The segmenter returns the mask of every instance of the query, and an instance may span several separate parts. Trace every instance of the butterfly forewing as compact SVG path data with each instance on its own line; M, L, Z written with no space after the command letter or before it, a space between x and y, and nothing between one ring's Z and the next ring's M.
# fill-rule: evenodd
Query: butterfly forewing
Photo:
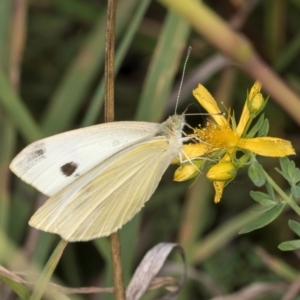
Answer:
M148 136L158 128L159 124L143 122L113 122L71 131L40 140L28 146L14 158L10 166L11 170L24 181L30 184L46 195L51 196L58 192L83 175L91 169L115 153L135 142ZM126 134L123 133L126 128Z

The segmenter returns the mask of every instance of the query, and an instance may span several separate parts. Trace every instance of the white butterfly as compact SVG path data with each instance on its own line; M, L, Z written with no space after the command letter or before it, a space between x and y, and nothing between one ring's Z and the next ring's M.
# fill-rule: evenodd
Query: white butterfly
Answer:
M23 180L51 198L30 218L29 224L37 229L58 234L67 241L84 241L111 234L120 228L140 210L153 194L163 174L173 159L177 156L181 157L183 140L188 139L181 136L185 122L184 116L175 114L161 124L142 122L119 122L107 123L71 131L40 140L29 145L15 157L10 166L11 170Z

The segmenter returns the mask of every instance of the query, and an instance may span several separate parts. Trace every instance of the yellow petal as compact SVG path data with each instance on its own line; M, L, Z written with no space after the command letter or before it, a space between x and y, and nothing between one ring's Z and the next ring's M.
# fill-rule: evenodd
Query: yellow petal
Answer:
M221 114L221 112L215 100L209 92L203 85L199 84L197 88L193 90L193 94L194 96L205 110L213 116L211 116L219 126L228 126L228 123L226 119L223 115L218 115L216 114Z
M220 202L223 192L225 186L227 182L225 181L214 181L213 184L215 190L215 194L214 201L216 203ZM220 163L229 162L231 160L230 155L226 154L220 161Z
M248 107L247 102L245 102L242 113L240 119L240 120L236 129L236 133L238 137L241 137L243 133L250 118L250 113Z
M216 203L220 202L223 192L226 182L227 181L214 181L213 184L215 190L215 194L214 201Z
M263 156L276 157L283 157L289 155L295 154L295 151L291 144L291 142L289 141L277 138L267 137L256 137L258 138L240 139L238 143L238 147L255 153Z
M230 179L231 179L236 176L236 174L237 170L235 165L229 161L224 161L226 162L220 162L209 169L206 175L207 178L212 181L227 181Z
M182 150L184 154L182 160L185 161L189 159L192 159L197 157L201 157L211 151L211 147L204 143L199 143L195 144L187 144L183 145ZM176 164L180 163L179 158L180 157L175 157L177 158L173 159L172 164Z

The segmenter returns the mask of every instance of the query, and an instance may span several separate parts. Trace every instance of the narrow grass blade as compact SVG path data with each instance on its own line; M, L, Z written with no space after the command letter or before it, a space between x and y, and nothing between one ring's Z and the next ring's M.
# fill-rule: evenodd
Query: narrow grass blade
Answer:
M30 291L26 286L21 283L15 281L11 279L4 276L0 275L0 280L4 282L5 284L11 288L11 290L15 292L21 299L25 300L29 299L30 295Z
M11 120L20 132L25 140L29 143L39 139L43 137L43 134L22 101L13 89L9 83L7 77L4 73L2 69L0 69L0 104L4 110L6 114Z
M13 151L15 142L15 138L14 130L9 118L0 113L0 146L1 144L0 153L0 230L6 232L8 224L9 214L9 177L8 167ZM7 46L9 38L9 34L11 10L11 0L3 0L1 4L0 13L0 64L8 68L8 52L9 50Z
M167 16L154 53L151 62L143 88L137 111L135 117L136 120L151 121L156 121L161 119L166 102L171 90L172 84L181 59L181 55L184 49L187 49L186 42L190 32L190 28L188 24L173 11L169 11Z
M215 253L236 236L238 235L238 232L241 228L257 218L257 214L253 214L253 211L257 211L261 206L255 205L246 210L232 218L213 231L201 240L196 243L193 250L192 263L197 264L203 261Z
M209 216L209 209L208 205L211 200L209 196L211 191L211 186L207 184L205 177L201 176L197 181L188 191L182 210L182 220L179 229L179 233L178 242L186 251L186 255L188 263L192 256L191 250L194 249L195 244L205 229L208 221L207 216Z
M60 11L60 13L67 14L65 15L70 15L78 20L88 22L95 22L98 20L99 16L97 10L93 9L91 3L86 3L85 1L77 0L63 0L65 1L57 0L49 0L50 3Z
M36 284L35 288L30 298L30 300L40 300L42 297L48 284L57 265L64 250L68 243L67 241L61 240L57 247L56 247L43 270L43 271L39 279Z
M8 62L7 58L8 56L8 52L7 41L9 28L10 24L9 25L10 19L10 14L12 3L12 1L8 0L3 0L1 1L0 12L0 65L3 66L7 67Z
M120 68L124 58L133 39L143 17L150 3L150 0L145 0L138 3L138 6L128 27L122 39L116 52L115 63L115 75L117 74ZM84 118L82 123L82 127L91 125L95 122L103 104L104 98L104 78L102 78L91 101L90 105Z
M300 49L300 33L298 33L286 46L282 51L280 55L276 60L273 66L276 71L281 72L285 70L298 56Z
M75 117L87 91L91 84L93 79L104 63L105 43L105 13L99 17L99 21L94 30L87 39L78 55L68 69L60 85L55 92L52 98L44 116L42 126L46 135L54 134L66 129ZM118 38L126 26L132 15L137 1L125 0L119 3L116 28L116 39Z
M9 180L10 176L8 167L12 157L15 144L15 131L10 121L6 118L0 118L0 144L2 145L0 149L0 230L6 232L8 227L9 215L10 198L9 189Z

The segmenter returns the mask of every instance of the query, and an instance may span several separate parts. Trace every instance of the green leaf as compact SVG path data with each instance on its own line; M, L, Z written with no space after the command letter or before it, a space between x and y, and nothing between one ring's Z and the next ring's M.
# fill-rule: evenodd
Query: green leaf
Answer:
M300 180L300 172L299 168L296 167L295 162L290 160L286 157L280 159L280 163L282 171L276 168L277 172L279 172L289 183L292 186L296 185Z
M294 184L298 183L300 179L300 171L296 166L294 161L289 161L288 168L288 174L290 178L293 183Z
M290 177L291 178L292 178L296 167L294 161L292 161L290 160L288 164L288 172L287 172Z
M292 186L291 189L292 196L296 199L300 197L300 186L296 185L294 186Z
M290 178L288 174L284 173L284 172L277 168L274 169L279 173L287 180L290 185L293 185L293 183L292 183Z
M276 205L276 203L269 195L262 192L256 191L251 191L250 194L251 197L256 201L262 205L263 206L272 208L271 207L275 205Z
M239 234L244 234L263 227L269 224L273 221L279 216L283 209L285 205L286 204L282 202L280 203L279 203L270 209L269 209L262 214L255 220L251 223L242 228L239 232Z
M251 158L250 154L248 153L250 152L246 152L245 154L241 156L238 160L238 166L241 167L245 166L248 163Z
M295 184L299 183L300 181L300 172L299 168L296 168L294 173L293 176L293 180Z
M260 187L264 185L266 180L264 173L263 167L257 162L253 162L250 166L248 170L248 174L253 183L257 186Z
M300 248L300 240L290 240L292 241L288 241L281 243L278 247L279 249L283 251L287 251L296 250Z
M257 132L258 132L263 124L264 120L264 116L263 113L255 124L247 134L247 138L251 138L255 136Z
M294 232L299 236L300 236L300 224L297 222L293 220L289 220L288 224L291 230Z
M257 136L262 137L268 136L267 135L269 131L269 121L266 119L265 119L257 134Z
M290 161L288 157L281 157L279 160L281 169L283 172L284 173L288 173L288 165Z

